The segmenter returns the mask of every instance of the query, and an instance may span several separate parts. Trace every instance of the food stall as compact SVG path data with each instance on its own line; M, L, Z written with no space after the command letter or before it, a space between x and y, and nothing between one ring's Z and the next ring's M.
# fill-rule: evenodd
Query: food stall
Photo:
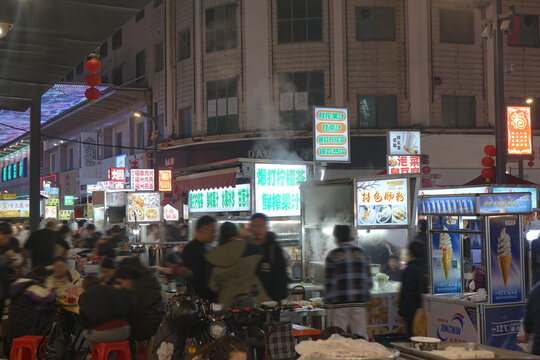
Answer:
M448 342L470 342L496 346L518 351L516 337L523 314L525 297L525 281L523 221L523 215L532 213L531 193L513 193L489 193L437 195L426 195L419 197L418 203L419 215L427 217L429 232L430 294L425 296L424 307L428 320L427 327L427 334ZM474 288L475 292L468 290Z
M415 224L416 198L418 191L418 177L402 175L398 176L381 176L366 178L308 182L301 185L302 213L302 222L303 278L315 286L319 286L319 296L323 295L325 257L336 246L332 235L334 226L338 224L349 225L356 230L356 243L368 253L372 261L371 267L374 278L374 286L371 292L372 300L367 304L368 316L368 334L371 338L376 335L400 332L404 330L403 323L397 313L399 303L398 282L388 281L382 273L387 264L389 255L395 254L403 258L404 254L401 250L406 248L409 228Z
M204 186L204 181L199 180L204 173L199 172L202 168L194 169L191 174L178 177L177 184L185 187L187 183L197 182L199 186L191 186L189 193L189 221L191 233L198 218L204 215L210 215L218 218L218 225L226 221L236 223L241 229L247 229L252 215L259 212L265 214L270 218L269 229L277 234L277 239L289 257L289 271L293 279L301 281L301 260L300 183L311 178L312 169L311 162L298 162L245 159L234 159L214 165L208 165L208 168L218 168L221 173L228 172L233 176L232 183L227 186L218 186L214 183L209 186ZM207 178L217 172L207 171ZM191 172L188 168L184 172Z
M158 225L160 221L160 211L161 207L160 194L159 192L149 192L135 191L133 192L127 192L127 205L126 209L127 213L127 221L132 229L133 234L137 237L138 242L147 242L149 226Z

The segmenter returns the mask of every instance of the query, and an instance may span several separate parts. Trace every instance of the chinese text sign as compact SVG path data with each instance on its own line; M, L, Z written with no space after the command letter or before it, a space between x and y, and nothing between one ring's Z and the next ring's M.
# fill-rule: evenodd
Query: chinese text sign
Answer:
M416 173L420 173L420 156L413 155L415 156L388 156L388 174L397 174Z
M363 226L408 225L408 183L407 179L388 179L390 180L364 181L357 182L358 226Z
M349 147L348 113L347 109L321 108L315 108L314 113L315 118L314 129L314 148L316 161L331 162L350 162Z
M507 118L508 140L508 155L531 155L532 153L531 118L531 108L527 107L507 106Z
M172 191L172 170L159 170L158 173L159 184L158 185L158 190L162 192L168 192Z
M154 169L131 169L131 189L140 190L150 190L150 191L154 190Z
M239 184L234 188L230 187L226 188L209 189L190 191L189 194L189 208L190 212L214 212L237 211L249 211L251 207L250 184Z
M257 164L256 164L255 165L255 172L256 212L264 213L270 217L285 216L300 216L300 190L299 183L306 181L307 169L306 165Z

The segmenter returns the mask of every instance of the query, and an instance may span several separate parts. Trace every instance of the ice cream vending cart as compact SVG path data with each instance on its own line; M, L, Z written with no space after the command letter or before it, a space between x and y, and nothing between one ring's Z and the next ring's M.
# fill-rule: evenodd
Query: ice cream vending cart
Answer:
M472 342L518 350L516 339L526 300L525 285L525 240L523 234L523 216L532 212L531 193L517 193L488 193L433 196L420 196L418 202L418 211L420 216L425 216L428 222L428 260L430 271L430 294L425 296L424 307L428 319L427 334L449 342Z

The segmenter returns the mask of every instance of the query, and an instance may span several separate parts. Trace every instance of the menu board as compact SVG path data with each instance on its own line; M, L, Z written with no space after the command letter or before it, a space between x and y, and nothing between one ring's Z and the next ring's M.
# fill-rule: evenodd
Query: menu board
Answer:
M131 189L142 190L154 190L154 169L131 169Z
M0 200L0 218L10 218L29 217L29 200Z
M476 214L477 209L476 204L476 197L473 195L460 195L462 196L434 197L418 197L418 213L421 215L445 214L450 215L471 215Z
M358 226L377 226L400 225L407 225L409 221L408 210L408 179L387 179L389 180L365 181L357 182L357 200L358 206L357 211L358 221Z
M190 212L218 212L241 211L249 211L250 209L251 198L250 191L250 184L239 184L234 187L208 189L189 191L189 208Z
M125 202L126 197L125 192L107 192L106 195L106 205L109 207L120 207L125 205L126 201Z
M349 136L348 113L347 109L323 108L314 108L315 119L314 128L314 157L316 161L331 162L350 162L349 147Z
M490 194L480 195L479 200L479 213L487 215L494 214L515 214L528 213L532 212L532 206L531 195L530 193L524 194L515 193L517 194Z
M145 193L128 193L128 205L127 209L128 213L128 222L155 222L160 221L160 196L158 192L149 192Z

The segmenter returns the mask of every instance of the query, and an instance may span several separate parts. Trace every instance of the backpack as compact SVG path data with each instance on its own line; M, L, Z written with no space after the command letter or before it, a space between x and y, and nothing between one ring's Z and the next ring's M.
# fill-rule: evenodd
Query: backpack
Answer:
M38 356L38 360L78 360L79 358L73 345L70 340L68 332L59 322L54 322L38 347L40 350ZM42 342L46 339L44 346L41 349Z

